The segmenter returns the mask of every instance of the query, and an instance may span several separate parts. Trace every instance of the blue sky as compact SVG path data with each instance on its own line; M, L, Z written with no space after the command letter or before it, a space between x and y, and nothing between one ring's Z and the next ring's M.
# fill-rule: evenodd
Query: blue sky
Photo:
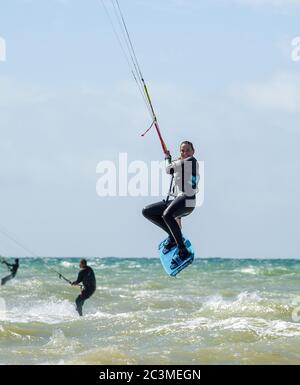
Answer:
M184 221L185 234L191 239L199 257L231 257L276 258L299 257L299 213L300 179L299 174L300 62L291 61L291 40L300 34L299 20L300 1L296 0L181 0L120 0L157 112L163 134L172 153L176 155L180 140L190 139L195 143L198 159L205 161L205 204ZM1 180L0 224L41 256L156 256L156 245L164 235L141 216L141 208L156 198L99 198L96 194L96 166L100 160L115 160L120 152L128 152L129 160L160 160L162 155L158 140L153 131L143 140L139 134L149 126L149 117L99 1L43 0L0 0L0 36L6 39L8 61L0 63L0 176ZM0 235L0 252L9 255L24 255L24 251Z

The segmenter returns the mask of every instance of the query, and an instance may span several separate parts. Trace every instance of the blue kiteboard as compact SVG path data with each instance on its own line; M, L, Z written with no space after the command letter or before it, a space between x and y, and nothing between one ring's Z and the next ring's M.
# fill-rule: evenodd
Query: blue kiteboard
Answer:
M168 253L164 254L163 252L165 243L167 242L167 239L166 239L160 243L158 248L161 262L167 274L173 277L174 277L180 272L193 262L194 258L194 251L193 249L190 241L186 239L184 241L186 247L190 253L191 254L189 258L183 261L183 262L173 269L171 269L171 262L173 258L175 258L178 252L178 248L176 246L169 251Z

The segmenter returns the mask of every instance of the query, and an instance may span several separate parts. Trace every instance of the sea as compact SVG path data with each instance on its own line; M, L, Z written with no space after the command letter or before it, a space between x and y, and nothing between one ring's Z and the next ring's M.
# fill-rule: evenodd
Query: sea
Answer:
M79 293L79 288L71 286L57 275L52 269L56 270L71 280L75 280L79 270L79 259L67 258L20 258L20 268L15 279L0 287L0 364L79 364L107 365L112 364L174 364L178 365L193 364L300 364L300 260L208 259L198 258L175 278L167 277L158 258L110 258L89 258L88 263L94 269L97 280L97 291L84 305L84 317L79 317L75 309L74 301ZM6 266L0 265L1 278L7 274Z

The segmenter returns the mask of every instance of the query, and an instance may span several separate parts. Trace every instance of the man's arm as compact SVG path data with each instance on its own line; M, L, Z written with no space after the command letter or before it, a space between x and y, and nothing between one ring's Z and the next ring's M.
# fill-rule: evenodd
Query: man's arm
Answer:
M172 157L171 157L170 153L168 153L165 158L165 162L166 172L167 174L171 174L171 175L181 170L181 165L182 161L179 159L175 161L172 161Z
M83 271L80 271L79 273L76 281L72 282L72 285L78 285L82 282L83 278Z
M7 263L9 262L3 261L1 262L4 263L7 267L11 267L14 265Z

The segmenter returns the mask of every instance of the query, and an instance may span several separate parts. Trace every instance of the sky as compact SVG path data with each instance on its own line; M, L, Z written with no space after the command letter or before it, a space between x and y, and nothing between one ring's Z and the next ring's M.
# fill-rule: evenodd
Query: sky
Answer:
M197 257L267 258L300 258L299 226L300 222L300 150L300 61L292 61L292 40L300 35L300 0L119 0L154 104L163 136L172 154L177 157L180 142L187 139L194 143L197 159L204 162L204 204L183 220L184 233L193 243ZM121 153L128 153L128 161L161 161L163 156L155 130L142 139L140 134L148 128L151 121L101 3L97 0L0 0L0 35L6 46L6 61L0 61L0 255L21 256L30 254L4 236L5 232L39 256L152 257L157 256L157 245L164 237L162 231L144 219L141 213L143 207L164 197L99 197L95 191L99 175L95 172L100 161L116 161Z

